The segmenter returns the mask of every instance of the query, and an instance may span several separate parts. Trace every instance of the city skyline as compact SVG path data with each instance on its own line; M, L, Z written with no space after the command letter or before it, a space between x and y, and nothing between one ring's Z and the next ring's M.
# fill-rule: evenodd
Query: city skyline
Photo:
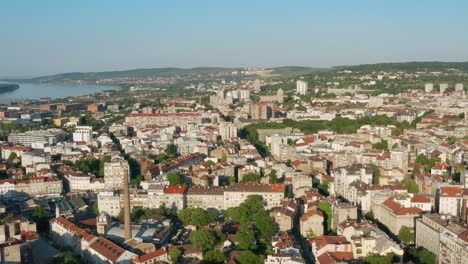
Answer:
M425 1L424 5L395 1L388 3L369 1L320 3L316 1L296 1L292 2L265 1L225 3L221 4L215 1L165 3L140 1L135 2L115 1L64 3L57 1L20 1L0 4L0 22L7 26L0 28L0 33L7 41L0 42L0 77L19 77L40 76L68 72L86 72L167 67L189 68L203 66L238 67L256 66L261 67L296 66L322 67L385 62L420 61L467 61L468 47L468 36L461 33L468 21L464 13L468 5L460 0L441 3L437 1Z

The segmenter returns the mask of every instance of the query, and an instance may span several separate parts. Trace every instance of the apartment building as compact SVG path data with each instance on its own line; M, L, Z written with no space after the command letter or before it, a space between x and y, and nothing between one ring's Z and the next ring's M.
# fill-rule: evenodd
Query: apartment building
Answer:
M13 132L8 135L8 142L15 144L20 144L26 146L30 146L36 142L42 142L51 144L55 144L62 141L66 140L66 133L59 129L49 129L45 130L40 130L21 132Z
M123 181L125 176L128 175L128 179L130 179L130 171L128 162L122 159L115 159L114 161L108 162L104 164L104 174L105 188L109 190L119 190L123 188Z
M458 218L451 215L431 214L426 214L416 220L416 238L415 242L416 246L421 246L427 249L436 255L439 263L449 264L453 263L458 264L465 263L466 259L468 259L468 229Z

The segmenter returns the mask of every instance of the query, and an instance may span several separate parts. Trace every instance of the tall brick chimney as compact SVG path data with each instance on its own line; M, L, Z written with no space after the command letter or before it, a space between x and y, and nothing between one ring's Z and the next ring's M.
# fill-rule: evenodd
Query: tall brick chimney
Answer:
M132 239L132 229L131 225L130 208L130 201L129 180L129 173L124 173L124 184L123 188L124 202L124 227L125 241Z

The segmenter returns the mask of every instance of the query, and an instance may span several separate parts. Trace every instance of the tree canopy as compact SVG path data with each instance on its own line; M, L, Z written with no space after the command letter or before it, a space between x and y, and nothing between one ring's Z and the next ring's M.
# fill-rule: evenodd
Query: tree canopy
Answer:
M324 214L324 229L326 232L330 232L332 228L331 224L332 218L332 212L330 204L326 202L320 202L318 207Z
M411 229L406 226L402 226L400 230L399 229L398 237L403 243L408 244L412 243L414 242L414 238L415 236Z
M169 259L174 263L180 263L183 254L181 249L179 248L171 248L169 251Z
M184 185L185 183L182 177L174 173L171 172L167 174L167 180L168 180L170 185Z
M217 215L216 211L212 210L205 210L201 208L187 208L179 211L177 215L180 220L185 224L183 225L194 225L198 227L198 228L203 227L207 225L216 221Z
M236 261L240 264L263 264L264 262L264 261L262 256L259 256L250 251L243 251L236 259Z
M418 193L419 191L419 187L414 179L410 178L407 178L403 179L402 183L407 189L409 193Z
M201 250L205 251L213 249L216 244L216 237L208 230L204 228L198 230L193 232L191 235L191 240L193 244L197 247L203 249Z
M436 262L436 255L434 254L428 250L422 247L417 247L419 248L411 248L405 252L404 257L404 261L405 263L411 261L414 263L429 264L435 264Z
M249 173L245 175L244 174L241 181L242 183L257 182L257 183L260 182L260 181L262 177L260 175L253 173Z
M203 263L210 264L221 264L225 262L226 258L222 251L218 249L214 249L206 252L203 257Z

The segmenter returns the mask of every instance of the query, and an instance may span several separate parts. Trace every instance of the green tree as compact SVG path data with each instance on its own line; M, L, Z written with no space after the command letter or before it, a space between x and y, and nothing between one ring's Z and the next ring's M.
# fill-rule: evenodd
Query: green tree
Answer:
M270 184L274 184L278 183L277 171L274 169L273 168L270 172L269 177L269 182Z
M389 151L388 146L388 141L386 140L381 140L379 143L373 144L373 148L375 149L384 150L386 152L388 152Z
M270 241L276 231L276 226L274 221L271 217L268 212L263 209L264 210L259 210L254 216L253 218L255 227L259 232L260 238L264 239L266 241Z
M324 214L324 229L326 232L330 232L331 230L332 213L330 204L326 202L320 202L318 207Z
M168 144L165 150L165 152L169 157L174 158L178 156L178 149L177 145L170 143L172 144Z
M411 248L405 252L404 259L404 263L411 261L414 263L429 264L435 264L436 262L436 255L431 252L428 250L422 247L417 247L419 248Z
M185 183L183 179L179 176L174 173L171 172L167 174L167 180L168 180L170 185L184 185Z
M414 179L409 178L405 178L402 182L402 183L407 189L409 193L418 193L419 191L419 187L415 181Z
M408 244L413 243L414 241L414 236L415 236L411 229L405 226L402 226L400 230L399 229L398 237L403 243Z
M392 253L387 253L387 254L383 256L377 255L371 255L367 257L364 259L364 263L369 264L380 264L397 263L400 261L399 256L391 252Z
M316 236L315 232L310 228L306 231L306 233L305 237L309 239L315 238Z
M10 163L15 159L17 158L17 154L15 152L11 152L11 153L8 157L7 161Z
M98 204L96 203L95 202L92 206L93 213L97 215L99 215L99 213Z
M238 232L237 231L237 236L236 236L239 243L239 249L241 249L245 250L250 248L251 247L255 237L253 231L246 225L248 224L242 224Z
M248 250L243 252L236 258L236 261L240 264L263 264L264 262L263 257L258 255L257 255L251 251Z
M77 264L82 263L82 262L79 257L75 256L71 250L66 250L62 252L57 256L53 258L52 263L54 264Z
M381 173L380 172L380 167L374 164L370 164L370 165L372 172L372 184L375 185L379 185Z
M130 173L130 174L132 178L136 177L141 174L140 164L139 163L136 159L132 158L128 158L127 161L129 165Z
M261 178L261 176L257 174L253 173L249 173L245 175L244 175L241 182L243 183L256 182L260 182Z
M174 263L180 263L180 260L181 262L183 252L182 251L180 248L174 248L174 247L169 250L169 259Z
M38 206L34 208L33 215L33 220L36 222L37 228L40 232L44 232L47 231L48 227L48 222L47 218L46 211L43 206Z
M186 225L191 224L196 226L200 228L216 221L216 214L212 211L208 212L204 210L201 208L187 208L179 211L178 216L181 221Z
M144 177L141 175L136 176L135 178L131 179L130 183L130 187L135 188L137 188L140 184L140 182L144 180Z
M218 249L213 249L215 250L210 250L205 253L203 257L203 263L210 264L221 264L225 262L226 258L224 254Z
M97 176L102 178L103 176L104 178L104 167L105 163L109 162L111 161L111 157L109 156L105 156L100 160L99 171L99 172Z
M317 188L322 195L327 196L329 195L329 184L328 180L324 179L317 185Z
M191 240L194 245L199 248L200 248L205 251L213 249L216 243L216 239L214 235L209 231L207 229L203 228L193 232L191 235Z
M451 145L455 144L457 139L455 139L457 138L453 136L449 136L447 139L447 143Z
M223 154L221 160L221 162L227 162L228 158L226 154Z

